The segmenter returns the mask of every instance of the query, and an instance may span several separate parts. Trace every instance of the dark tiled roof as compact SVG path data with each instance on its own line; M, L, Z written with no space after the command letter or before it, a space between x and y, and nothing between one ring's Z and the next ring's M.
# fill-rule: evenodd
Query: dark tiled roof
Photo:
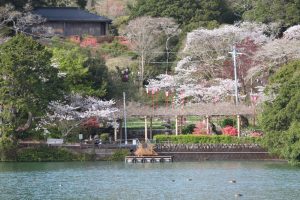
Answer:
M105 17L90 13L87 11L74 7L42 7L34 9L33 13L41 16L47 19L47 21L84 21L103 22L111 22L111 20Z

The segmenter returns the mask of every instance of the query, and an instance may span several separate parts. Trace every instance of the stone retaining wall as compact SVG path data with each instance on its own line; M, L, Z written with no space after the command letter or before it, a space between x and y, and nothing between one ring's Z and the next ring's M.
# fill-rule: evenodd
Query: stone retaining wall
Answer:
M256 144L170 144L167 143L163 144L156 144L155 151L160 155L169 156L173 156L174 161L197 161L218 160L262 160L279 159L276 157L271 155L263 148Z
M155 150L159 152L163 151L166 152L249 152L247 151L256 152L265 152L266 150L256 144L182 144L166 143L162 143L160 144L156 144L155 146Z

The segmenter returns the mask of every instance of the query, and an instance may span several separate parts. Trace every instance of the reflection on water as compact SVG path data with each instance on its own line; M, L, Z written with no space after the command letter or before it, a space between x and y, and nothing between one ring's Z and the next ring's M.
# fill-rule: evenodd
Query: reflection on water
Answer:
M81 162L59 163L0 163L0 199L125 199L195 199L236 199L235 194L243 194L242 199L286 199L300 199L300 168L292 167L282 162L220 162L189 162L128 164L120 162L113 163L105 162ZM236 183L230 183L230 180L236 180Z

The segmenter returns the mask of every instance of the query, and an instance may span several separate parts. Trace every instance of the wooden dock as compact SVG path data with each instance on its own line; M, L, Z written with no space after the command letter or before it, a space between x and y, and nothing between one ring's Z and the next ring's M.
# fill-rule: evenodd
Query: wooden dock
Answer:
M125 162L128 163L152 163L169 162L173 162L173 156L126 156L125 158Z

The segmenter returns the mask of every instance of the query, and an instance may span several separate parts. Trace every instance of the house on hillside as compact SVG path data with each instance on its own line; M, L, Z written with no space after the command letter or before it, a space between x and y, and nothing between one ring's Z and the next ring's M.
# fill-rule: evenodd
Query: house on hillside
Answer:
M50 27L54 32L54 34L66 37L73 36L78 36L80 37L89 35L95 37L108 35L108 27L112 20L105 17L90 13L90 12L74 7L42 7L36 8L33 12L33 14L37 14L46 19L46 21L44 24L45 27Z

